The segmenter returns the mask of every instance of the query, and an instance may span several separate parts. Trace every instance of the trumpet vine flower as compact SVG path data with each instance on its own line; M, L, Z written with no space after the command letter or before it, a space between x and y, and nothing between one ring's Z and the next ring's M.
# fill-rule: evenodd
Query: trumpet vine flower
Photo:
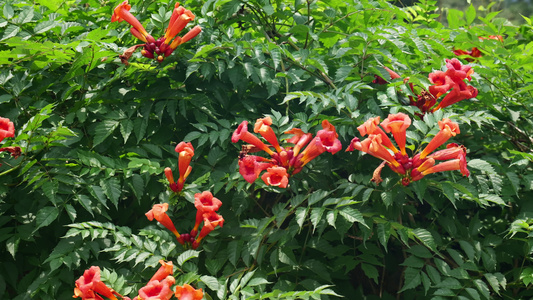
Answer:
M191 143L182 141L176 146L175 151L179 153L178 163L179 173L179 177L177 182L174 181L173 173L171 169L167 167L164 171L166 177L169 182L170 189L175 192L179 192L183 190L184 186L184 182L191 172L193 168L189 165L194 155L194 149Z
M168 276L173 274L173 265L172 261L166 262L163 260L158 260L161 265L161 266L152 277L150 281L156 280L160 281L164 279Z
M179 153L179 160L178 160L180 176L177 183L177 187L178 191L182 190L186 179L190 173L192 169L190 165L191 160L194 155L194 148L190 142L181 142L176 146L175 151Z
M286 188L288 184L288 175L286 169L282 167L277 166L273 166L273 167L268 168L266 172L261 176L261 179L268 185L281 187L279 188Z
M85 270L83 275L75 282L74 298L82 297L82 300L99 299L99 300L103 299L102 296L113 300L117 300L117 296L122 297L122 296L106 285L101 281L100 268L96 266L93 266L86 270Z
M0 117L0 141L1 143L3 139L7 137L14 137L15 131L14 124L7 118Z
M471 62L478 58L482 56L482 52L476 47L474 47L470 50L453 49L453 53L457 56L470 56L464 58L466 61ZM487 37L479 37L479 40L497 40L501 42L503 42L503 37L500 35L491 35Z
M161 281L157 280L152 280L148 282L149 283L139 290L139 295L132 300L169 300L174 294L172 290L171 291L171 287L175 282L175 278L172 276L168 276Z
M407 154L405 145L406 141L406 131L411 123L411 119L406 115L402 113L391 114L379 125L388 133L392 133L394 140L400 149L399 152L394 145L388 147L388 143L383 142L383 136L386 135L378 126L379 118L371 118L364 124L358 128L362 135L368 134L368 138L362 141L356 136L351 142L346 151L351 151L358 150L369 154L382 160L383 161L374 172L371 181L379 184L382 180L381 175L381 171L385 165L402 177L401 181L403 185L408 185L412 182L422 179L425 176L437 172L459 170L465 176L469 176L466 161L466 148L453 143L449 144L446 149L431 153L442 145L450 138L460 133L459 126L454 122L446 118L438 122L440 130L422 151L411 158ZM446 160L438 164L435 163L440 160Z
M197 210L195 226L194 227L190 234L191 236L196 237L197 231L201 223L204 219L204 214L206 213L218 211L222 203L218 198L213 197L212 193L208 191L203 191L205 192L195 194L195 200L194 204Z
M146 213L147 218L151 221L155 219L165 227L171 231L176 237L178 242L187 248L192 246L195 250L199 245L200 241L217 226L222 227L224 220L221 216L216 213L223 203L208 191L203 191L205 192L195 194L195 206L197 209L196 213L195 224L190 233L179 234L172 221L166 213L168 209L168 203L154 205L152 209ZM172 273L173 266L171 262L167 263L160 261L162 265L160 268L151 280L162 280L168 275ZM198 236L198 230L203 221L203 226Z
M195 15L189 10L182 7L176 2L168 25L163 36L156 40L149 34L138 20L129 12L131 7L126 0L115 8L111 19L112 23L116 21L120 22L124 20L132 26L130 30L133 36L144 42L144 44L136 45L130 48L120 56L123 63L128 64L128 60L136 49L142 47L141 54L148 58L155 59L160 63L167 57L180 45L190 40L198 35L202 30L200 26L194 27L181 37L178 35L189 23L195 19Z
M179 300L201 300L203 297L203 292L201 288L197 289L195 289L191 286L189 284L185 284L182 286L176 286L175 291L175 297Z
M473 68L467 65L463 65L458 59L445 59L447 71L436 71L428 75L428 79L433 84L429 86L428 90L416 88L414 84L410 83L407 85L415 96L409 95L410 105L417 106L423 114L441 109L463 100L473 98L477 96L478 90L474 87L466 83L465 80L470 81L474 72ZM371 131L372 121L377 124L375 120L368 120L369 124L363 124L362 127L367 127ZM399 78L398 74L386 68L391 75L391 79ZM373 82L383 84L388 83L380 77ZM410 78L406 77L403 83L408 83ZM388 141L383 137L383 141L387 147ZM440 103L438 99L443 97ZM366 135L366 133L361 132L362 135Z
M193 249L197 249L202 239L204 238L218 226L223 227L224 220L222 216L213 211L209 212L207 212L203 214L203 218L204 224L198 236L195 241L191 244Z
M329 152L333 154L341 150L342 146L335 128L329 121L323 120L322 124L322 129L318 131L315 137L310 133L306 133L297 127L284 132L293 136L291 136L280 143L280 141L271 127L273 120L269 117L257 119L254 128L254 132L259 133L266 143L255 135L249 132L247 128L249 122L243 121L234 132L231 139L234 144L240 140L251 145L244 146L239 156L239 172L247 182L252 183L258 179L263 171L267 171L260 177L266 184L283 188L288 187L289 177L298 173L308 163L324 152ZM267 158L255 155L249 155L249 149L262 150L269 154L271 158Z
M163 204L155 204L152 209L145 214L147 218L151 221L155 219L162 225L173 233L181 244L183 244L183 240L174 225L174 224L166 212L168 209L168 202Z

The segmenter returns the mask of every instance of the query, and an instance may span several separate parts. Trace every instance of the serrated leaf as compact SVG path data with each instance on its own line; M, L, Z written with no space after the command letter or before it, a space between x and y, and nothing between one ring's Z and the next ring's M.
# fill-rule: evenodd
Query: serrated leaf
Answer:
M187 261L193 258L199 257L200 251L192 250L186 250L186 251L179 255L177 259L176 260L178 265L181 266Z
M427 265L426 266L426 272L427 274L435 285L440 283L441 282L441 278L440 274L433 266Z
M339 210L339 212L348 222L352 223L356 222L361 224L366 227L369 228L367 224L365 223L363 215L357 210L349 207L343 207L343 208Z
M378 239L386 251L387 251L387 244L391 234L391 225L388 221L387 223L381 223L377 224L377 229Z
M326 197L330 192L322 190L319 190L314 192L309 196L308 200L308 204L309 206L314 204Z
M21 28L15 25L8 25L6 29L5 28L4 33L1 39L0 40L1 41L8 39L17 35L21 30Z
M371 279L374 280L375 283L378 284L379 273L376 267L372 265L364 263L361 263L361 267L366 276Z
M420 270L409 267L405 269L404 274L404 284L400 292L402 292L406 290L415 288L421 284L421 281Z
M302 207L298 207L295 212L295 219L300 229L303 227L303 224L307 215L307 208Z
M119 179L115 178L108 178L110 179L102 180L100 182L100 186L103 190L105 194L108 198L115 206L117 209L118 207L118 203L121 193L121 185Z
M120 131L125 143L126 143L133 130L133 123L131 120L127 119L120 121Z
M475 20L476 16L476 10L472 4L470 4L470 5L466 11L466 18L467 24L465 25L470 25Z
M479 292L487 299L490 299L490 291L487 285L480 279L476 279L475 281L474 279L474 284Z
M93 147L97 146L98 145L103 142L106 138L112 134L114 130L118 127L119 123L118 121L112 120L104 120L97 125L95 129L95 133L93 141Z
M135 195L138 199L141 199L144 193L145 185L144 181L141 175L137 174L133 174L131 178L131 182L128 182L129 185L132 189Z
M480 300L481 299L479 294L475 289L471 288L465 288L466 292L470 295L472 299L476 300Z
M59 213L58 207L48 206L41 209L37 212L36 219L36 226L34 230L34 232L41 228L49 225L58 217Z
M484 275L487 280L487 281L495 292L499 295L500 287L500 286L504 288L506 287L506 279L504 275L500 273L493 273L495 274L489 273L485 273Z
M310 216L310 220L313 226L313 233L321 219L323 214L325 210L325 207L321 207L319 208L312 208Z
M412 229L411 233L426 246L432 250L436 252L436 244L432 235L428 230L420 228L416 229Z
M201 276L200 279L208 288L214 291L217 291L220 287L220 285L216 277L203 275L205 276Z
M3 15L7 20L12 19L14 15L14 10L10 3L5 3L5 4L3 8Z
M12 256L14 260L16 254L17 253L19 244L21 240L19 237L13 236L6 241L6 249Z
M392 192L390 191L383 191L381 194L381 196L382 200L386 207L392 205L393 201Z
M417 268L421 268L425 265L425 261L413 255L410 256L401 264L400 265L408 267Z
M483 160L479 159L472 159L467 163L468 167L473 168L490 173L495 173L495 171L493 167L487 162Z

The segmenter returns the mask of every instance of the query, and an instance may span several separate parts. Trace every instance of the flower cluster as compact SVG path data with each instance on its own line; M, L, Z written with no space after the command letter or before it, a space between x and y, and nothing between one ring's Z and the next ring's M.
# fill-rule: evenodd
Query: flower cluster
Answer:
M168 209L168 203L160 204L155 204L152 209L145 214L147 218L151 221L155 219L166 228L172 232L176 236L177 240L180 244L192 247L193 249L197 249L201 241L205 237L218 226L223 227L224 220L222 216L216 213L222 204L220 200L216 198L208 191L203 191L205 192L195 194L195 206L197 209L195 225L194 226L190 233L180 234L175 227L172 221L166 212ZM202 222L204 223L199 234L198 233L198 229Z
M293 135L284 141L294 146L281 146L271 126L273 121L268 117L256 120L254 128L254 132L260 134L269 144L268 146L256 136L248 132L248 121L243 121L235 131L232 136L232 142L235 143L241 140L251 145L244 146L239 159L239 171L245 180L252 184L257 179L262 171L266 171L260 178L268 185L284 188L288 187L288 177L296 174L301 171L304 166L319 155L326 151L334 154L342 148L335 127L326 120L322 122L323 129L318 131L314 139L311 133L305 133L300 129L294 128L284 133ZM266 151L272 158L266 158L259 156L247 154L251 151ZM301 150L307 145L307 146L302 152Z
M171 288L172 285L175 284L175 278L172 276L173 272L173 266L172 262L166 262L160 259L161 267L157 271L152 277L147 284L138 291L138 296L132 299L135 300L147 300L149 299L166 300L170 299L174 294Z
M409 77L404 78L404 82L407 83L411 91L416 97L409 95L410 105L418 107L423 114L441 109L463 100L476 97L478 93L478 90L464 81L466 78L469 82L474 71L471 66L463 65L457 58L450 59L446 59L447 71L437 71L429 74L428 78L433 85L429 86L429 91L423 90L417 92L414 85L409 82ZM379 76L375 75L375 79L372 83L381 84L386 84L388 81ZM386 67L385 68L390 75L390 79L402 78L397 73ZM442 100L437 104L437 100L444 95Z
M380 124L380 117L371 118L357 128L362 136L369 135L366 139L361 141L356 136L351 142L346 151L358 150L369 154L383 160L383 162L374 172L372 180L378 185L382 180L380 174L383 167L387 165L395 172L402 176L402 184L406 186L410 183L421 179L425 176L432 173L445 171L458 170L465 176L469 176L469 172L466 164L466 149L462 146L452 143L448 144L446 149L431 153L443 144L451 137L460 134L459 125L446 118L438 122L440 130L429 143L422 152L418 153L411 158L407 155L406 148L406 131L411 123L411 119L406 115L402 113L397 114L391 114ZM397 146L394 145L385 132L392 134ZM438 164L435 163L440 160L446 160Z
M476 47L474 47L470 50L468 50L454 49L453 52L455 55L460 56L464 55L465 56L469 56L471 57L466 57L465 60L471 62L475 60L475 58L481 57L482 55L481 51ZM489 39L496 40L503 42L503 37L500 35L491 35L488 37L479 37L480 40L485 40Z
M429 74L429 81L434 84L429 87L430 99L427 99L421 96L418 97L418 101L414 101L414 105L420 108L422 112L431 111L433 112L437 110L448 106L463 100L476 97L478 93L478 90L472 86L465 83L464 79L471 80L471 76L474 72L471 66L463 65L461 63L458 59L454 58L450 60L446 58L446 65L447 69L445 72L441 71L437 71ZM445 97L440 101L436 107L432 108L435 104L437 99L442 96Z
M204 297L202 289L195 289L191 286L187 284L175 287L175 292L173 292L171 286L175 284L175 278L172 276L173 272L173 266L172 262L166 262L160 259L161 266L145 286L138 291L138 296L134 297L133 300L169 300L174 296L180 300L200 300ZM76 282L76 286L74 290L74 298L80 297L84 300L103 300L102 296L109 299L116 300L118 296L124 300L131 300L130 298L119 294L112 289L108 287L100 280L100 268L96 266L91 266Z
M15 133L15 130L13 122L12 122L7 118L0 117L0 142L1 142L7 137L14 137ZM12 146L14 147L8 147L0 148L0 152L6 151L11 153L12 157L17 158L21 155L21 151L20 147L16 147Z
M195 16L191 11L181 7L179 3L175 4L168 26L163 36L156 40L148 33L142 25L129 11L131 7L126 0L115 8L111 19L112 23L116 21L120 22L124 20L133 26L130 30L133 36L144 42L145 44L136 45L130 48L120 57L125 64L137 48L142 47L141 54L148 58L155 59L160 63L167 57L180 45L190 40L198 35L202 30L200 26L196 26L181 37L177 36L186 26L189 22L194 20Z
M176 146L175 151L179 153L178 166L180 175L177 184L174 180L173 174L171 168L167 167L164 171L168 181L170 185L170 189L175 192L179 192L183 190L185 180L189 175L192 169L190 165L191 160L194 155L194 148L190 142L181 142Z
M103 300L102 296L103 296L109 299L117 300L116 296L123 297L105 284L101 281L100 268L97 266L92 266L84 272L84 273L79 279L75 281L74 298L82 297L82 300L88 299L86 300L92 299Z

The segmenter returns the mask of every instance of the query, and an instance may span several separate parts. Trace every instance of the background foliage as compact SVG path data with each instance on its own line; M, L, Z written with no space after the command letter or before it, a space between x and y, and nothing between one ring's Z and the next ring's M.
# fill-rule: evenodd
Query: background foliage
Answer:
M389 298L408 298L515 299L531 297L533 239L532 106L532 22L527 17L519 27L493 12L480 11L472 6L465 11L449 9L443 21L435 1L425 0L406 7L383 1L192 0L182 4L195 13L204 33L176 50L161 65L135 54L125 67L117 56L136 43L125 23L109 23L114 3L102 0L38 1L11 0L0 3L0 115L15 122L16 137L4 140L2 146L21 146L23 155L17 160L1 153L0 199L0 297L4 299L71 299L74 282L88 266L98 265L105 269L103 277L118 292L133 296L152 274L160 259L172 260L177 267L177 284L188 283L206 289L206 299L276 299ZM337 127L340 139L346 147L358 126L370 116L383 116L400 111L414 116L417 110L408 104L406 88L400 79L388 85L371 84L375 74L387 78L384 65L423 87L428 85L427 73L444 68L444 59L453 57L452 49L480 49L484 55L470 64L475 70L471 84L479 89L479 95L427 116L412 126L408 144L428 142L424 138L443 116L459 122L462 131L453 141L467 146L470 178L463 178L456 172L436 173L407 187L398 184L396 173L384 171L384 181L379 187L369 181L379 160L355 153L322 154L294 177L286 190L244 182L237 169L239 145L230 143L230 135L240 122L271 115L278 134L294 126L315 133L324 118ZM156 203L168 202L178 230L189 231L194 221L193 194L208 189L224 203L220 211L227 223L211 234L197 251L181 249L165 229L142 216ZM177 170L176 144L183 140L194 144L193 170L181 195L170 192L162 171L166 166ZM163 33L174 3L166 1L131 1L132 11L154 36ZM477 39L491 35L503 35L503 41Z

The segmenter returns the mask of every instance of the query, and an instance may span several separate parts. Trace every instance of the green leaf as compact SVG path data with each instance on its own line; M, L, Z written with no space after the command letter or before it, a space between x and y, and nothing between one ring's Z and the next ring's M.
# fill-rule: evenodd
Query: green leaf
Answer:
M413 255L408 257L407 258L401 265L403 266L415 268L421 268L425 265L425 261Z
M200 252L201 251L191 250L187 250L185 251L177 257L176 261L179 266L181 266L187 261L193 258L197 258L199 256Z
M17 24L23 24L28 23L32 21L34 15L34 11L33 7L25 7L18 15L16 19L13 21Z
M433 266L427 265L426 266L426 272L428 276L429 276L431 280L435 285L440 283L441 282L441 278L440 274Z
M379 273L376 267L372 265L364 263L361 263L361 267L363 271L368 278L373 279L376 284L378 284Z
M133 174L131 178L131 182L127 182L132 189L135 195L138 199L141 199L144 193L145 188L145 184L143 179L141 175L137 174Z
M420 228L416 229L414 229L410 232L426 246L430 249L436 252L436 244L432 235L428 230Z
M474 285L475 285L477 289L481 294L483 296L487 299L490 299L490 293L489 289L485 283L480 279L476 279L475 281L474 279Z
M330 192L322 190L319 190L314 192L309 196L308 201L308 205L310 206L316 203L324 198L328 195L330 194Z
M15 13L13 7L8 3L6 3L3 8L3 15L7 20L12 19Z
M120 131L125 143L126 143L133 130L133 123L131 120L127 119L120 121Z
M495 292L499 295L500 287L500 286L505 289L506 285L506 279L504 275L498 272L498 273L491 274L493 273L485 273L484 275L487 280L487 281Z
M11 255L12 255L13 259L15 259L15 256L18 250L18 247L21 240L19 237L14 236L10 238L9 238L6 243L6 248Z
M37 212L36 219L36 228L35 226L34 232L38 230L38 229L49 225L58 217L59 213L58 207L48 206L41 209Z
M108 178L108 179L100 181L100 186L103 190L105 194L108 198L115 206L115 208L118 208L118 203L121 193L121 184L118 178Z
M520 280L527 286L533 283L533 268L531 267L525 267L520 275Z
M463 16L463 12L460 11L455 9L448 9L447 20L448 20L448 24L451 29L456 29L464 25Z
M104 120L97 125L95 129L95 133L93 141L93 147L97 146L98 145L103 142L106 138L112 134L114 130L118 127L119 123L118 121L112 120Z
M365 223L363 215L357 210L349 207L343 207L339 212L347 221L352 223L356 222L361 224L366 227L369 228L367 224Z
M227 19L232 17L232 15L239 11L240 8L242 4L241 1L237 0L232 0L228 2L222 5L222 6L220 9L221 12L224 16Z
M0 40L1 41L8 39L17 35L21 30L21 28L15 25L9 25L4 31L4 33L1 39Z
M380 242L386 251L387 251L387 244L391 234L391 225L388 221L387 223L381 223L377 224L377 230L378 238Z
M479 294L475 289L471 288L465 288L466 292L471 296L469 297L473 297L471 298L475 300L479 300L481 299Z
M295 212L295 220L297 223L300 229L303 227L303 224L307 215L307 208L302 207L298 207Z
M414 245L407 249L406 251L418 257L423 258L432 258L433 256L429 250L425 247L421 245Z
M201 276L200 279L208 288L214 291L218 291L218 290L220 287L220 285L216 277L203 275L205 276Z
M313 226L313 233L321 219L323 214L325 210L325 207L321 207L319 208L313 208L311 209L310 220Z
M422 283L420 274L420 270L418 269L407 267L404 272L404 284L400 292L402 292L406 290L415 288L421 284Z
M493 167L487 162L483 160L479 159L472 159L467 163L468 167L473 168L490 173L495 173L495 171Z
M470 26L475 19L476 17L476 11L473 5L471 3L470 5L466 11L466 25Z
M381 197L385 206L389 207L393 202L393 196L391 191L384 191L381 193Z
M344 81L350 74L353 68L354 67L348 66L343 66L336 71L335 76L335 80L336 84L338 82Z

